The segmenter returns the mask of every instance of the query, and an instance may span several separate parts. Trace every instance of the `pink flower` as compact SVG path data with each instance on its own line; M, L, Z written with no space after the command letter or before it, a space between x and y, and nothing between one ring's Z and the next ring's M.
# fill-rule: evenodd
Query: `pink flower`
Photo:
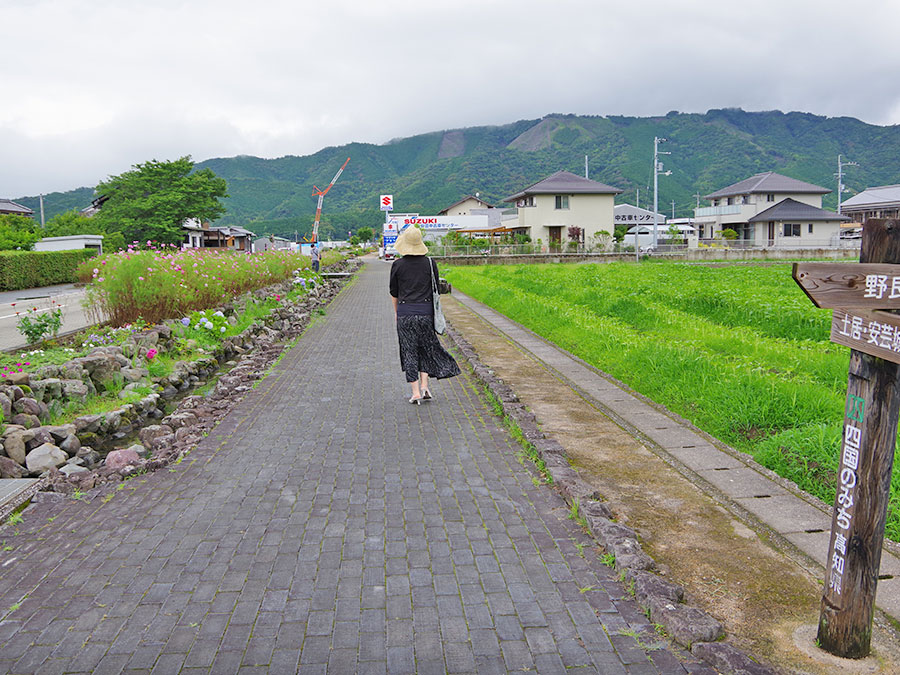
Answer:
M139 275L138 280L143 281L144 281L144 277L140 276Z
M147 351L146 357L148 360L152 360L158 353L157 349L152 348Z

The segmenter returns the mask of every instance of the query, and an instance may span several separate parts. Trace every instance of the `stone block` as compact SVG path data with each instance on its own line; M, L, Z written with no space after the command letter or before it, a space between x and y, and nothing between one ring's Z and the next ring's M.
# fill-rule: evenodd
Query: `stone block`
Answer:
M58 446L48 443L44 443L27 454L25 460L25 464L31 474L39 474L50 469L64 465L67 459L66 455Z
M774 675L778 672L774 669L757 662L730 644L723 642L697 642L692 645L691 652L694 656L703 660L718 671L732 675Z
M649 607L650 613L650 620L663 626L669 636L679 643L689 648L696 642L714 642L723 636L724 632L721 624L714 618L702 610L662 599L651 598Z

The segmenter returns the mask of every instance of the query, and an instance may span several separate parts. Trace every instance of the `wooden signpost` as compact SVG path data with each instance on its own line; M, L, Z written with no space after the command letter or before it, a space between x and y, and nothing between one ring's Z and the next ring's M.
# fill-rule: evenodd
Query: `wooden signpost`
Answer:
M871 310L900 309L900 221L869 219L864 226L859 264L795 263L793 277L817 306L834 308L831 335L833 341L852 347L836 495L818 632L818 644L829 653L848 658L861 658L869 655L878 573L880 564L900 406L900 315Z

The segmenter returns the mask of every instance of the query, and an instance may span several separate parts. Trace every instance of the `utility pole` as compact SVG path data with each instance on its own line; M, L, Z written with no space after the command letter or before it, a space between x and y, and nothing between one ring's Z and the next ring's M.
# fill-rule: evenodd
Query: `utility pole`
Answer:
M636 207L639 208L640 188L638 188L640 187L636 188Z
M844 189L844 186L842 182L843 176L843 167L852 166L859 166L858 162L842 162L842 155L838 154L838 171L835 175L837 176L837 214L841 215L841 195Z
M668 155L672 153L658 150L659 143L666 142L665 138L654 137L654 150L653 165L654 187L654 197L653 212L654 216L653 247L655 251L658 247L658 175L662 172L663 166L658 160L658 155ZM662 175L671 175L671 171L666 171Z
M589 178L588 163L588 155L585 155L584 159L585 163L585 178L587 179Z
M696 208L699 208L700 197L701 197L699 193L695 193L695 195L692 195L695 197L696 201Z
M671 201L672 211L672 219L675 219L675 200L673 200Z
M43 229L45 225L44 203L43 202L43 194L40 194L40 205L41 225Z

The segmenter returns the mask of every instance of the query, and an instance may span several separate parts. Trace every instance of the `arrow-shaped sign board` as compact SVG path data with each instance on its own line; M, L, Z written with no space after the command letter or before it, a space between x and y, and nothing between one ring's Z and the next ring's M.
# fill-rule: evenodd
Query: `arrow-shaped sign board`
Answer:
M836 308L833 312L830 338L832 342L896 363L900 363L900 315L879 311Z
M793 278L817 307L832 308L846 307L876 309L900 309L900 264L832 263L804 263L793 264Z

